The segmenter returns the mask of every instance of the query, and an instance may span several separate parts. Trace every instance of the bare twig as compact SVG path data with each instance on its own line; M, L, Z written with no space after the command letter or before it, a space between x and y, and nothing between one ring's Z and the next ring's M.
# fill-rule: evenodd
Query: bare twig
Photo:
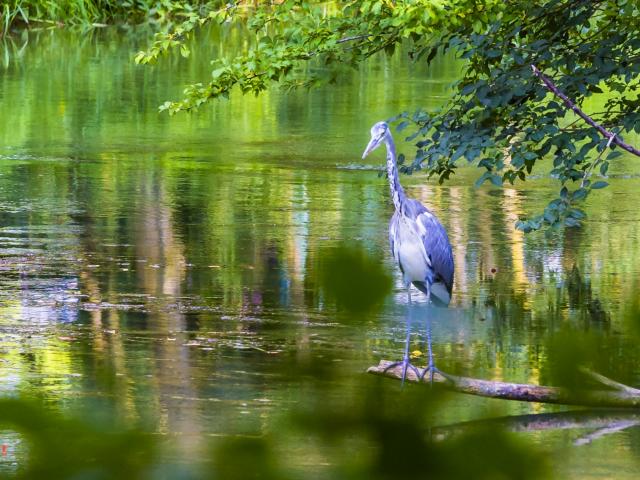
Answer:
M370 34L362 34L364 35L360 35L347 37L342 38L335 43L339 44L358 40L365 39L371 36Z
M599 383L619 391L625 392L634 395L640 395L640 389L633 388L626 385L613 380L589 369L584 367L580 368L580 370L587 375Z
M602 156L605 150L603 149L585 171L582 178L580 187L585 188L588 180L592 172L595 168L601 161ZM611 141L611 137L607 146L608 148Z
M598 131L602 135L610 140L607 146L613 143L632 154L640 157L640 150L624 142L614 133L606 129L601 125L596 122L588 115L584 112L562 92L558 89L556 85L538 69L535 65L530 65L535 75L542 80L546 88L563 101L564 104L573 111L587 123Z

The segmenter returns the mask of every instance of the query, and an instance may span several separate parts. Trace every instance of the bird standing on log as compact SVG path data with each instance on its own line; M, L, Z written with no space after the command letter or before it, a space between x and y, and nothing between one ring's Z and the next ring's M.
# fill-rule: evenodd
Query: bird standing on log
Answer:
M371 139L363 154L363 158L384 143L387 151L387 160L386 164L391 196L395 210L389 225L389 240L392 254L402 273L404 284L407 290L409 313L411 313L411 284L426 295L428 301L437 306L448 306L451 298L454 272L453 254L446 230L434 214L417 200L407 197L399 181L396 160L395 145L388 124L384 122L378 122L371 128ZM403 365L403 380L408 368L412 368L417 375L422 378L428 370L432 378L435 369L431 346L430 323L427 318L427 328L429 363L426 369L421 373L409 362L409 352L410 316L404 360L397 363Z

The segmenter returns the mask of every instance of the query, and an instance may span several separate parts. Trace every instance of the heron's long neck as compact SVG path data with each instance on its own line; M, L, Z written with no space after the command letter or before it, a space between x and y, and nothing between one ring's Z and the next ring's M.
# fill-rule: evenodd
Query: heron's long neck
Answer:
M385 143L387 151L387 173L390 187L390 191L394 206L396 211L400 211L403 203L405 202L406 198L403 188L400 183L398 176L398 171L396 163L396 157L395 146L392 138L388 136Z

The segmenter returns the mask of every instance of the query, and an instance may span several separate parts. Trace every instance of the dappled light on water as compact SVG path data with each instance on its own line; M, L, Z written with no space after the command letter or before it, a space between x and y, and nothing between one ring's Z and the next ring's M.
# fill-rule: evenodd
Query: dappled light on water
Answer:
M636 425L599 437L585 437L584 430L518 429L524 414L557 412L557 407L534 406L464 397L366 376L364 370L382 359L399 360L405 344L406 293L388 251L387 223L391 210L386 181L376 175L383 156L359 160L371 124L408 108L439 105L458 68L453 58L437 58L429 71L383 57L375 58L342 84L311 92L269 91L259 98L235 96L190 116L165 117L155 110L162 101L179 96L181 84L201 72L185 70L178 56L152 68L138 68L130 61L142 35L110 28L88 33L78 47L73 33L55 30L24 35L25 49L3 65L1 106L13 114L0 117L0 348L1 414L9 433L0 435L9 452L0 458L0 471L19 472L28 458L60 462L77 449L96 464L61 465L60 475L72 475L92 467L111 472L110 459L96 452L126 453L130 441L140 442L122 465L121 476L164 469L184 478L213 469L222 478L247 478L247 467L267 478L392 478L430 473L436 478L544 478L551 467L563 477L585 478L596 463L606 457L619 478L635 478L640 439ZM512 227L519 217L541 210L554 192L545 176L513 189L474 188L475 168L462 169L443 187L419 174L401 178L409 194L434 210L449 232L455 258L455 284L451 308L433 312L434 356L442 370L486 379L563 385L580 390L574 359L633 386L640 384L637 347L640 264L640 211L634 207L640 184L634 172L609 179L611 187L591 197L584 230L524 235ZM242 30L214 30L193 47L194 55L216 56L218 35L227 35L232 49L242 48ZM411 342L416 364L425 365L425 305L418 295ZM99 444L45 446L69 435L90 436L113 428L117 431ZM28 429L34 411L62 437L44 437ZM517 415L519 420L489 429L481 419ZM550 425L575 425L576 419L543 419ZM43 464L35 461L23 476L36 475ZM467 421L479 421L473 429L454 435ZM39 403L11 403L19 396ZM573 445L581 437L588 449ZM388 87L387 74L399 87Z

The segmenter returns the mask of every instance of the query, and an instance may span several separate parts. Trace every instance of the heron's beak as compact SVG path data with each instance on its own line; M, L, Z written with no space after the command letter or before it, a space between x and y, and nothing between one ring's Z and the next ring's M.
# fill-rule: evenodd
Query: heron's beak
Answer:
M375 137L377 138L372 138L368 144L362 156L362 160L366 157L374 150L380 145L382 137Z

